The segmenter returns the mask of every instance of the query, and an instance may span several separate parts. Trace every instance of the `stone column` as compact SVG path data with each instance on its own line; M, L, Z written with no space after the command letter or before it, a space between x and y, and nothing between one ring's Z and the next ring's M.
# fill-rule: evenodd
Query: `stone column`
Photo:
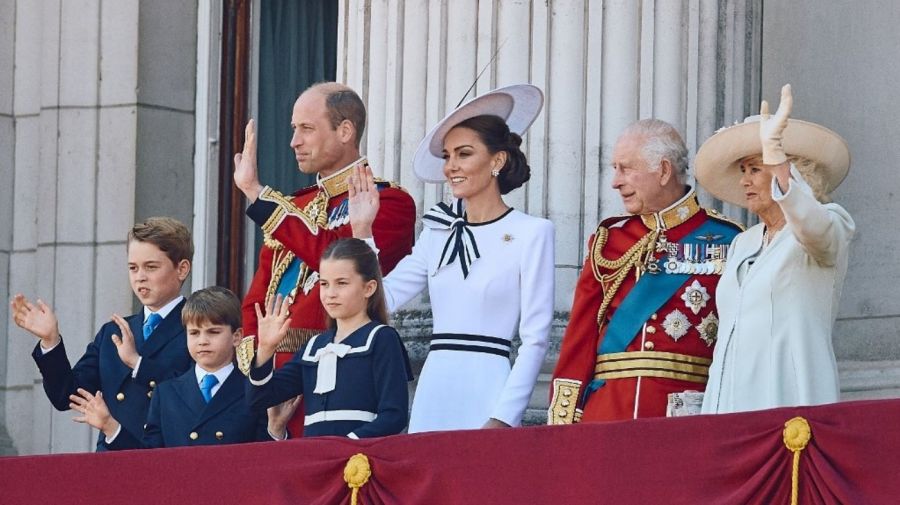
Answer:
M111 313L132 314L134 303L127 277L125 236L137 216L169 215L191 224L194 78L196 65L196 5L125 0L5 0L0 7L2 41L0 57L0 172L5 183L0 190L0 294L5 301L19 291L31 298L40 297L55 309L72 364L80 357L99 326L109 320ZM37 339L14 326L5 302L0 312L0 394L0 416L19 454L93 450L96 435L86 427L72 422L73 413L52 411L30 355Z
M413 175L411 159L419 140L444 114L455 107L477 75L497 51L497 56L477 83L475 95L511 83L530 82L544 89L545 109L524 140L533 175L526 187L509 194L506 201L522 211L552 219L556 226L557 320L545 371L552 369L585 253L585 242L602 217L623 212L618 196L610 187L609 159L616 138L626 125L640 118L657 117L673 123L684 135L692 153L717 127L743 117L747 111L743 104L757 102L756 92L746 85L758 71L758 58L752 58L758 39L754 6L760 0L609 0L601 1L578 0L481 0L340 0L338 79L359 90L371 111L365 146L373 166L387 177L397 180L412 193L421 212L444 195L441 185L421 184ZM416 317L400 319L415 329L406 333L416 349L425 349L427 321L417 319L422 313L408 311ZM537 410L547 402L547 388L539 383L533 401ZM411 310L428 308L423 302Z

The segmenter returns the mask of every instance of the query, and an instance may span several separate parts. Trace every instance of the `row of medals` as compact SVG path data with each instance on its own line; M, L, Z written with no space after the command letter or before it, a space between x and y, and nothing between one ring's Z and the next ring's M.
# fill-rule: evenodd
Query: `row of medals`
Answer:
M704 244L676 243L668 242L662 234L657 241L656 252L665 252L667 256L664 261L663 271L668 274L713 275L721 275L724 269L728 248L727 244ZM652 274L660 273L660 269L654 255L649 255L645 270Z

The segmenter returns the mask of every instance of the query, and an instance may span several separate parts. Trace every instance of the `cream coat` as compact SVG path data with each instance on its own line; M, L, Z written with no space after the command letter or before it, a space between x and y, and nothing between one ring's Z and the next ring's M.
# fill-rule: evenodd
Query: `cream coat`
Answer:
M720 314L718 337L703 405L702 413L721 413L756 410L785 406L823 404L839 400L838 373L832 345L832 332L848 262L848 249L856 226L849 214L837 204L821 204L813 196L810 188L792 165L788 192L782 193L773 177L772 196L784 211L786 227L776 235L769 246L763 249L764 224L759 224L738 235L732 243L725 271L717 289L717 301ZM756 260L751 268L748 261L755 256Z

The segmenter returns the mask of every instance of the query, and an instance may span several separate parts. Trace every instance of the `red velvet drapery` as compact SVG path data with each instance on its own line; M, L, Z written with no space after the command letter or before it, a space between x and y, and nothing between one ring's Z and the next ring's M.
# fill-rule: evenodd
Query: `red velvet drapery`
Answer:
M274 503L349 504L350 491L343 479L344 465L354 453L367 455L373 475L359 491L360 504L535 504L539 503L692 504L785 504L790 502L792 454L781 440L785 421L799 415L808 420L813 438L802 452L799 467L799 503L850 504L900 503L900 400L845 402L821 407L789 408L743 414L498 430L406 435L359 441L337 438L309 439L219 447L0 458L0 503L168 503Z

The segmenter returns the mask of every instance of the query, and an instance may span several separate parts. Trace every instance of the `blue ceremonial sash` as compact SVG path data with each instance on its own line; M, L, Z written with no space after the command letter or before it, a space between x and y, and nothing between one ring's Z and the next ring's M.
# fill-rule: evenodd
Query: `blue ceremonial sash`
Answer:
M632 341L637 333L650 316L666 303L694 274L674 274L666 273L663 267L666 257L656 260L660 267L659 274L643 274L617 309L608 323L606 331L598 350L598 355L623 352ZM730 244L739 231L724 223L713 219L709 219L687 235L679 244L717 245L722 244ZM593 379L587 386L584 396L585 400L595 391L605 384L605 379ZM706 241L690 240L697 236L719 236L714 240Z
M291 262L288 267L280 279L276 292L276 294L280 294L284 298L289 297L291 293L297 285L303 261L296 257L291 260Z

